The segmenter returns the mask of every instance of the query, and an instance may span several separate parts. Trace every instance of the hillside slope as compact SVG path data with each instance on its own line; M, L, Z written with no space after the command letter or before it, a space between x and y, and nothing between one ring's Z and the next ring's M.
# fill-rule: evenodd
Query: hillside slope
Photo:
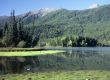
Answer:
M30 34L35 37L39 37L41 41L42 40L49 39L60 37L69 36L81 36L94 38L98 40L100 42L104 44L110 44L110 9L110 5L105 5L97 8L92 9L80 10L75 10L57 9L41 9L37 11L33 12L34 11L30 12L20 15L17 16L17 19L21 18L22 22L23 22L24 26L25 27L29 30L28 33L28 34L32 33L34 34ZM0 23L2 24L3 19L6 20L6 16L5 19L2 17L0 17ZM34 22L34 26L33 28L33 24ZM33 32L31 31L34 30ZM5 20L4 22L6 22Z
M62 36L84 36L91 37L95 38L104 43L108 44L110 39L110 12L109 8L110 10L110 5L104 5L106 6L102 6L94 9L80 10L71 10L61 9L54 12L48 13L47 15L40 18L36 19L36 31L35 31L37 35L37 32L42 31L40 32L41 34L41 38L50 38ZM31 22L30 23L31 25Z

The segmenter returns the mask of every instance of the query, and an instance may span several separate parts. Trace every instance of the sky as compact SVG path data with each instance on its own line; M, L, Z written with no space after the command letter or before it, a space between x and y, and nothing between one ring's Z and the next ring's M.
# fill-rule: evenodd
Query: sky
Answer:
M30 11L37 10L43 8L63 8L71 10L81 10L89 8L97 7L97 4L101 5L110 4L110 0L0 0L0 16L10 15L11 10L15 9L14 10L16 11L16 15L22 14L27 12Z

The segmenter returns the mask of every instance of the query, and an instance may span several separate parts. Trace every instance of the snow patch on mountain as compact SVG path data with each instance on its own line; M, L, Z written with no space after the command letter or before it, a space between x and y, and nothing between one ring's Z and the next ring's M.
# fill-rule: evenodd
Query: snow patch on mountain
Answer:
M95 3L91 5L87 8L89 9L98 8L99 6L99 4Z

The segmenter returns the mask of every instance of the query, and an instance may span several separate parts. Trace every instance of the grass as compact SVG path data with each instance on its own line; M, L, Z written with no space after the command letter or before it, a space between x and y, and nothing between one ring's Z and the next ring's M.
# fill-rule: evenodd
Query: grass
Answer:
M5 80L29 80L30 77L31 79L32 80L110 80L110 71L105 71L95 70L97 71L93 70L95 71L85 70L80 70L78 71L64 71L50 72L45 72L31 73L16 74L9 74L0 76L1 79L0 80L3 78L5 78Z
M41 55L52 54L64 52L65 51L57 50L45 50L41 51L17 51L11 52L13 51L5 52L0 52L0 56L10 56L8 57L17 56L30 56Z
M3 52L8 52L11 51L9 52L16 51L41 51L46 49L42 48L0 48L0 51Z

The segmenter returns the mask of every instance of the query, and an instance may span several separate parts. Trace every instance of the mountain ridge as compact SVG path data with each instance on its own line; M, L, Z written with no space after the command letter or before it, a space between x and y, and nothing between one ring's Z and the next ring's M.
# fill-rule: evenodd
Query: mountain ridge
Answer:
M110 44L110 9L110 3L109 5L99 6L101 7L91 9L79 10L75 10L59 9L48 13L44 16L42 16L42 14L38 16L35 11L33 15L30 15L31 13L26 14L24 18L22 16L22 21L24 25L24 27L29 27L27 28L32 29L33 27L33 21L35 22L34 32L33 35L38 36L43 40L48 39L53 39L58 37L67 36L80 36L91 37L96 39L105 44ZM35 20L32 19L34 19L35 16Z
M48 14L49 13L61 10L66 10L71 12L71 11L75 12L73 11L78 11L78 12L82 11L81 12L90 10L94 10L100 8L106 7L110 6L110 4L107 5L99 6L95 8L89 8L81 10L71 10L66 9L62 8L43 8L34 10L24 13L22 13L18 15L15 16L17 17L21 17L19 18L25 17L23 18L28 17L33 15L37 15L41 17L42 17ZM3 19L4 21L5 19L2 18L5 17L3 18L8 18L10 16L0 16L0 20L2 20ZM2 21L0 21L0 22L1 22Z

